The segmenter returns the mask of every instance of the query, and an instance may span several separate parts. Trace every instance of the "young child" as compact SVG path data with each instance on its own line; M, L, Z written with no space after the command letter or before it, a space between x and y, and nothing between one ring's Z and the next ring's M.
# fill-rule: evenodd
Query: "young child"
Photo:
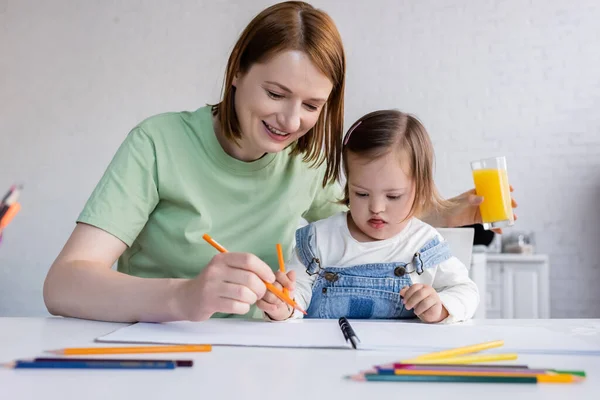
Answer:
M297 230L294 254L286 265L289 274L277 273L277 279L282 286L291 289L290 294L307 312L309 318L351 318L398 319L419 317L422 321L431 323L464 321L472 317L479 303L478 288L469 277L467 268L451 254L447 245L436 229L414 217L424 211L447 206L438 194L433 181L433 148L425 128L415 117L395 110L384 110L370 113L356 121L345 136L343 147L343 160L346 179L344 203L348 205L349 211L312 223ZM272 296L273 311L265 315L272 320L282 320L303 316Z

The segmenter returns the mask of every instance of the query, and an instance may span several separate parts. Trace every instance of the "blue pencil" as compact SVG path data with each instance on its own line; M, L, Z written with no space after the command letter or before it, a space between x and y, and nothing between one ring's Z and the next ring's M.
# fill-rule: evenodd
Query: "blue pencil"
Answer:
M118 361L114 362L98 361L71 361L67 362L41 361L29 361L19 360L11 363L5 364L5 367L16 369L176 369L176 363L172 361L152 361L148 362L144 361Z
M70 362L102 362L106 363L115 362L171 362L175 363L176 367L192 367L194 363L191 359L184 360L174 359L151 359L113 358L83 358L75 357L77 358L59 357L39 357L28 361L41 362L63 362L61 363Z

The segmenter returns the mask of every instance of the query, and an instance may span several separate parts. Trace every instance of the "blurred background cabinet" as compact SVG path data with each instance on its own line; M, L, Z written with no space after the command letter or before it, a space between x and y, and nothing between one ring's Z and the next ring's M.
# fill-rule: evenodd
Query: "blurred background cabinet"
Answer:
M549 264L547 255L541 254L528 255L514 254L474 253L471 259L470 275L477 285L480 291L481 299L475 318L499 319L504 318L527 319L550 318L549 279Z

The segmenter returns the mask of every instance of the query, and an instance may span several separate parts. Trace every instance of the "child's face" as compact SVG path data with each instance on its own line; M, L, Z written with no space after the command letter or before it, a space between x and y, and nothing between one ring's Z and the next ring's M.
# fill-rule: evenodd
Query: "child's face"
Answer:
M354 238L360 241L367 241L388 239L401 232L409 221L402 221L407 217L414 201L415 193L414 183L408 174L409 170L407 161L401 163L401 160L409 160L406 156L392 152L371 162L352 153L348 153L348 165L349 205L351 217L349 221L349 229Z

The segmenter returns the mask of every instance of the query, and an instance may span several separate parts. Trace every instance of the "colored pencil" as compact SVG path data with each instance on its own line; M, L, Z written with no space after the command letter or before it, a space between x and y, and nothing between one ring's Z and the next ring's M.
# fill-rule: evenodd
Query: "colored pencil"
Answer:
M212 350L212 345L174 345L172 346L149 346L127 347L103 347L81 348L69 348L47 351L50 353L61 355L87 355L118 354L160 353L187 352L208 352Z
M9 197L17 187L17 186L13 184L9 189L5 195L2 199L1 201L0 199L0 204L2 204L6 203L6 202Z
M266 286L268 290L274 294L280 299L292 307L299 310L304 314L307 315L306 311L305 311L293 300L286 295L272 284L263 280L263 282ZM203 234L203 239L213 246L214 248L223 253L227 253L227 250L207 234Z
M417 358L413 359L407 360L402 361L402 363L421 364L470 364L480 362L488 362L503 361L514 360L518 358L518 355L514 353L508 353L506 354L498 354L480 355L457 357L449 358L431 359L421 360Z
M503 340L493 341L467 346L452 349L430 353L419 356L414 359L423 360L446 358L460 356L467 354L474 353L489 349L503 346L504 342Z
M281 244L277 243L276 248L278 256L279 268L280 272L285 273L286 272L284 259ZM287 288L283 288L283 293L287 296L289 296L289 292Z
M19 211L20 211L21 207L20 203L16 202L18 203L13 203L0 218L0 230L6 228Z
M392 363L375 366L374 368L379 369L398 369L416 367L422 367L426 368L437 367L449 368L466 369L474 368L483 369L493 369L497 368L510 369L527 369L530 367L528 365L508 364L460 364L456 365L442 364L424 364L402 363Z
M356 381L409 382L428 382L481 383L513 383L526 384L549 383L570 383L582 381L580 378L567 375L550 375L528 376L523 377L519 376L451 376L429 375L393 375L367 374L363 373L346 377L349 379Z
M21 191L22 191L22 186L14 186L10 191L3 199L1 204L4 204L9 206L15 203L19 199Z
M480 367L476 367L468 364L464 365L443 365L437 366L424 364L426 365L419 365L405 366L401 368L386 368L376 367L377 372L380 374L395 374L399 371L432 371L447 372L451 371L472 373L473 372L488 373L493 374L498 373L521 374L544 374L549 373L574 375L582 377L586 376L585 371L573 370L565 370L537 368L533 369L527 368L503 368L502 366L488 365L484 368Z
M156 363L163 362L170 362L174 363L176 367L193 367L193 360L178 360L144 359L117 359L95 358L65 358L67 357L59 358L55 358L39 357L32 360L35 362L152 362Z
M108 362L86 361L62 362L41 362L20 360L3 365L7 368L18 369L175 369L176 365L173 361L147 362L138 361L128 362Z
M568 383L572 382L575 377L573 375L563 374L556 374L543 372L539 373L513 372L502 372L480 371L445 371L407 370L397 370L392 374L387 375L401 375L422 376L426 375L431 376L489 376L522 377L535 377L539 379L547 380L547 382L555 382L553 381Z
M210 235L204 233L203 238L205 240L216 249L220 252L222 253L226 253L227 251L226 249L213 239Z

